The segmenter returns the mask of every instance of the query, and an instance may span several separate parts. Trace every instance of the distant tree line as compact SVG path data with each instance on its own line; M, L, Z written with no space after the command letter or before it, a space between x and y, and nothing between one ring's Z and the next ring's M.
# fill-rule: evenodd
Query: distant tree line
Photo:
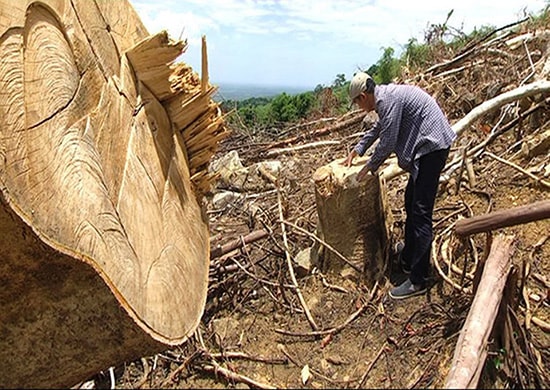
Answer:
M313 91L292 95L285 93L269 98L251 98L239 101L227 100L221 103L221 107L228 115L228 124L255 130L269 128L281 129L290 123L341 114L347 111L351 103L348 94L349 83L344 74L337 74L331 85L327 86L321 84L317 85ZM452 9L443 24L431 24L425 33L423 43L412 37L404 46L400 55L396 57L394 48L389 47L381 48L382 54L378 61L367 69L362 69L371 75L377 84L387 84L399 79L405 72L412 73L424 69L449 53L455 53L493 34L497 29L492 26L484 26L480 28L475 28L469 35L448 25L448 21L453 13ZM531 16L531 23L537 23L537 19L544 19L548 17L548 7L539 15Z

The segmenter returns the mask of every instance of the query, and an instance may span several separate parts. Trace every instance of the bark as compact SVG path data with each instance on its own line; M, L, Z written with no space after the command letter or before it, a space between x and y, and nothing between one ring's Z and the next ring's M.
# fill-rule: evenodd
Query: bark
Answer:
M550 147L550 129L548 129L541 134L537 134L528 138L524 140L521 147L521 151L525 158L529 159L542 154L548 154Z
M459 337L450 369L446 379L444 388L455 388L459 389L476 388L482 371L487 353L487 342L495 320L502 297L508 274L511 268L511 261L513 236L505 236L501 235L496 237L492 244L488 259L485 264L479 285L471 307Z
M202 315L206 298L209 264L208 229L201 204L202 194L209 186L208 161L225 130L218 107L210 98L215 88L208 84L201 92L201 79L188 65L173 63L185 49L185 43L171 41L165 32L150 37L128 1L42 0L0 0L0 24L0 267L4 283L0 296L0 387L68 387L108 367L184 342L195 330Z
M545 200L530 204L516 207L511 209L501 210L483 215L462 219L456 222L455 229L455 233L460 236L466 236L482 232L486 232L505 227L517 225L544 219L550 218L550 200Z
M363 270L364 281L372 287L386 269L388 231L386 221L387 216L391 214L386 212L387 205L385 192L385 188L378 176L369 174L364 181L358 182L355 177L367 161L363 158L356 158L352 167L348 168L340 164L340 159L318 169L314 175L319 235L321 239L333 248L351 263L355 265L355 269ZM331 251L324 250L321 255L321 270L326 271L340 271L347 265L340 258Z

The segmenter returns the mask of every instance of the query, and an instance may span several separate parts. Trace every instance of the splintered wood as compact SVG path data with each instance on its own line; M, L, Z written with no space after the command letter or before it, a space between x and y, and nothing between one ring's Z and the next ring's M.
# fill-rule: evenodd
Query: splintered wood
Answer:
M164 31L150 37L129 2L100 0L0 0L0 269L4 282L0 294L0 387L68 387L114 365L185 342L198 326L206 300L209 263L209 234L201 199L213 180L208 173L209 158L215 153L218 142L227 135L220 109L210 97L215 90L203 69L203 80L187 64L174 62L186 50L186 42L173 42Z
M356 180L357 174L363 166L366 160L358 158L350 168L340 165L341 160L334 161L318 169L314 175L317 210L319 221L318 225L320 237L341 255L348 260L349 264L333 251L322 248L320 255L322 271L341 271L346 268L351 268L360 273L367 285L373 286L382 276L386 268L388 235L385 209L386 205L385 190L378 176L369 174L366 179L360 182Z

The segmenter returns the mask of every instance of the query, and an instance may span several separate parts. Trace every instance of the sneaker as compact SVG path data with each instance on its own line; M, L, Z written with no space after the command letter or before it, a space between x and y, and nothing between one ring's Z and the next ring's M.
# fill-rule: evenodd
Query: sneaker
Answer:
M400 266L403 273L407 275L411 273L411 269L410 267L403 258L402 254L404 247L405 246L403 241L399 241L395 246L395 253L397 253L398 257L398 261Z
M408 279L400 285L390 290L389 294L391 298L396 299L403 299L422 294L427 290L425 286L420 285L416 285L411 282L410 279Z

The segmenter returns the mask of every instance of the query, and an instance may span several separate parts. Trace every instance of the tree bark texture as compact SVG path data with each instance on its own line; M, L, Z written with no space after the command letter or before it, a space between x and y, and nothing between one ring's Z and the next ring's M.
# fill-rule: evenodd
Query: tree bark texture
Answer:
M3 283L0 299L0 387L68 387L107 367L185 342L198 326L206 300L209 263L208 226L201 203L203 194L209 187L208 164L218 142L226 133L218 105L210 99L215 88L203 80L188 66L174 61L186 48L186 42L170 40L165 32L150 36L127 0L0 0L0 271Z
M511 268L511 261L513 236L498 235L493 241L488 258L485 263L477 291L459 337L450 369L446 379L444 388L454 388L459 389L476 388L484 365L487 352L487 342L495 321L502 297L508 274Z
M387 204L384 186L378 176L369 174L366 179L360 182L356 180L357 174L367 160L363 158L357 158L352 166L348 168L340 164L340 159L318 169L314 175L319 236L328 244L364 272L362 276L367 284L373 285L383 274L386 268L388 252L388 232L386 220L388 214L385 210ZM346 263L331 251L323 250L320 256L322 271L339 271L346 267Z
M486 232L501 228L535 221L550 218L550 200L545 200L505 210L501 210L486 214L464 219L458 220L455 226L455 233L460 236L465 236L482 232Z

